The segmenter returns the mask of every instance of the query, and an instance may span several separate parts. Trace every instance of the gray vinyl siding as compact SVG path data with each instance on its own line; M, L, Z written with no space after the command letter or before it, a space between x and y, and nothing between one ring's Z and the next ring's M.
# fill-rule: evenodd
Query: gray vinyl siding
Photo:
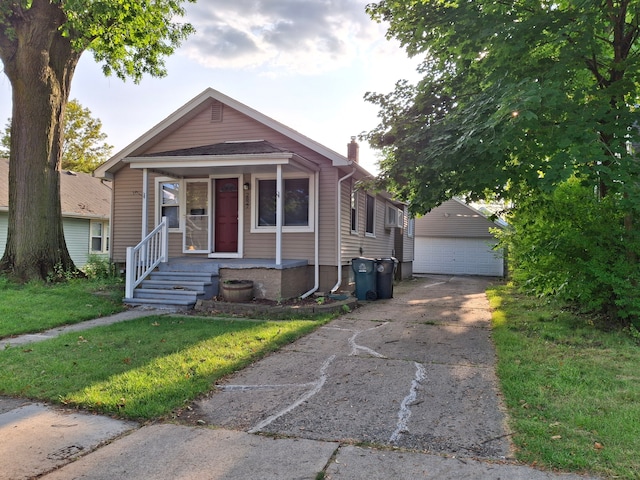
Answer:
M405 206L404 211L404 223L402 240L403 244L403 253L402 258L398 258L399 261L404 262L411 262L414 260L415 246L414 237L409 237L408 231L409 221L410 219L408 210Z
M337 261L337 199L337 187L339 178L339 170L331 167L326 160L322 167L320 179L319 212L319 225L320 265L336 265ZM340 176L345 174L341 171Z
M390 257L395 254L395 228L385 228L385 212L387 201L382 197L369 192L368 194L375 198L375 206L374 235L365 234L366 214L366 198L367 192L361 190L358 197L357 231L351 232L351 184L343 181L342 200L342 236L343 243L342 260L343 264L348 262L352 259L361 256L373 258Z
M122 263L126 262L126 247L134 246L141 241L142 203L142 171L131 169L127 167L120 170L116 173L113 185L112 217L111 226L111 257L113 262Z

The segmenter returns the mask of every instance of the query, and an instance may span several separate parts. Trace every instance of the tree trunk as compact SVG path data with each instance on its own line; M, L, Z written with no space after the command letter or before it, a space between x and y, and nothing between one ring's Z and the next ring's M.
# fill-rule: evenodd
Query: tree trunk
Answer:
M10 39L12 48L7 48L7 38L0 53L11 84L13 105L12 114L9 175L9 206L7 243L4 255L0 261L0 269L20 280L45 279L58 268L74 272L75 267L67 249L64 237L61 211L59 170L63 137L63 117L69 94L71 80L81 53L74 51L69 40L61 34L60 27L66 19L60 5L51 4L48 0L34 0L30 9L23 12L24 18L14 21L15 36Z

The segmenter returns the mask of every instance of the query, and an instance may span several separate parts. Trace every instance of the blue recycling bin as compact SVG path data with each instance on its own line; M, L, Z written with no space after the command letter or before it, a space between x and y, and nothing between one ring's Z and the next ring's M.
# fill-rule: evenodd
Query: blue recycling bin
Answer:
M352 269L354 273L356 286L355 290L356 296L358 300L375 300L378 298L376 281L377 279L377 260L369 258L360 257L352 259Z
M376 291L378 299L389 299L393 297L393 283L398 261L392 257L390 258L381 258L376 260Z

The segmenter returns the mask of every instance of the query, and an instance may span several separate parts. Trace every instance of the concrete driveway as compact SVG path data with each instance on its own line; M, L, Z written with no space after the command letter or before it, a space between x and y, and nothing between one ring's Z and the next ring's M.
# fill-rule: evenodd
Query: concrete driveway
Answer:
M510 456L510 444L494 372L495 358L490 336L490 313L484 292L488 284L487 278L429 277L405 283L395 290L395 298L371 303L337 319L308 336L227 379L208 398L197 403L198 412L208 424L234 429L318 440L371 444L455 455L503 460Z

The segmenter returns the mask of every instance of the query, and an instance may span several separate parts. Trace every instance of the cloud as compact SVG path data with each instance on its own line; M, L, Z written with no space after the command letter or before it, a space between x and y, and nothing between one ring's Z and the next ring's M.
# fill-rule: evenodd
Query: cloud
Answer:
M380 26L371 20L365 12L366 1L358 0L235 0L231 2L200 2L187 8L187 20L195 26L197 33L186 42L182 50L188 57L207 67L218 68L235 68L260 67L272 73L316 73L336 69L352 60L364 49L368 49L374 41L385 41Z

